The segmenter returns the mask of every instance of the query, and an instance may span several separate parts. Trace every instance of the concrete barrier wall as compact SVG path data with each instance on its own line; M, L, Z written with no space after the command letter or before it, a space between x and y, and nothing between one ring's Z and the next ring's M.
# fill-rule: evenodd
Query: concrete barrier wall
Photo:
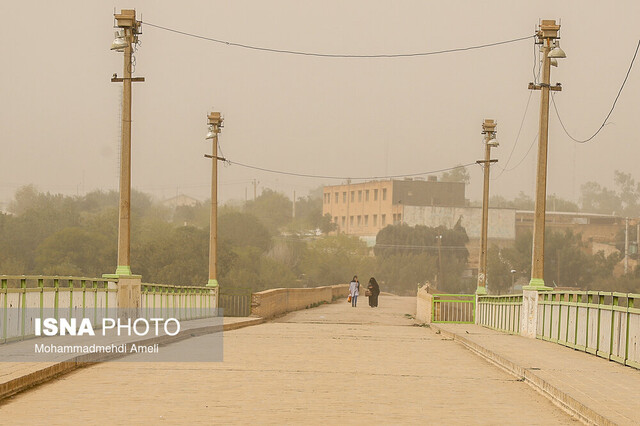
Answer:
M252 294L252 299L251 314L259 317L268 318L294 311L308 308L323 302L330 303L337 298L344 297L348 294L348 285L339 285L309 288L283 288L267 290Z
M423 323L430 323L432 318L432 304L433 296L428 292L430 288L426 285L418 289L416 300L417 300L416 313L416 320L417 320Z
M331 286L332 290L332 300L336 300L340 298L345 298L348 296L349 292L349 285L347 284L338 284L340 285L335 285Z

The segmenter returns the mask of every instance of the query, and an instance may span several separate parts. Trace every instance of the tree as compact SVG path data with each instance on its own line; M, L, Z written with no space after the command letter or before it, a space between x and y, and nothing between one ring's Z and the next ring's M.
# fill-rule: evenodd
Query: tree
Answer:
M500 248L494 245L493 245L488 249L487 266L487 288L491 294L507 294L512 282L512 276L511 271L512 267L506 259L502 256Z
M546 203L547 211L568 212L577 212L580 210L579 206L575 203L571 201L564 199L560 197L555 194L547 195Z
M462 182L466 184L470 184L470 175L465 166L459 165L452 170L443 172L440 180L443 182Z
M587 288L611 275L614 267L620 257L616 253L606 258L602 252L592 255L587 252L587 248L580 235L569 231L562 233L547 230L545 234L545 257L544 280L547 286L570 286ZM506 265L510 265L514 269L522 276L531 276L531 258L532 236L530 231L517 236L514 247L501 249L501 257Z
M252 214L236 212L224 214L218 218L218 239L227 241L233 246L251 246L259 248L262 252L267 251L271 245L271 237L268 230L258 218Z
M617 189L622 207L620 214L631 216L636 216L638 213L638 199L640 195L640 184L637 185L631 174L621 172L615 169L614 174L614 183Z
M309 243L308 249L301 263L300 270L304 272L310 284L314 286L319 285L328 285L339 284L348 282L355 273L356 275L363 261L368 255L368 249L365 243L356 237L341 234L336 236L326 236L323 238L315 240Z
M46 274L99 276L114 266L116 260L115 252L111 250L106 236L102 234L88 231L78 227L69 227L54 233L49 236L37 247L36 268Z
M254 201L247 202L245 208L245 213L250 213L259 218L271 233L276 234L280 228L291 221L292 217L292 201L287 198L284 194L265 188L260 196Z
M434 228L419 225L412 228L406 224L398 225L390 225L382 229L377 236L374 251L380 265L384 265L379 272L388 282L393 283L394 287L408 289L415 291L416 284L434 280L437 271L441 275L440 290L449 291L457 293L471 289L470 283L462 279L462 273L466 267L468 252L465 245L468 241L468 237L459 220L452 230L441 226ZM437 236L441 236L441 247L437 244Z
M207 231L197 228L188 226L175 228L167 222L155 220L144 225L135 244L132 244L132 269L146 278L149 282L166 283L177 285L195 285L207 283L208 276L209 235Z
M595 182L587 182L581 186L581 199L582 209L585 211L608 214L621 213L623 209L623 207L620 199L614 191L606 188Z

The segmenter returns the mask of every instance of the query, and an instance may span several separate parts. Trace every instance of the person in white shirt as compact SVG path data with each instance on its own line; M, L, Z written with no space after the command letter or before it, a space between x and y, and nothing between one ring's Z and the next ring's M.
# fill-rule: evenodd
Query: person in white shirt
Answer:
M350 293L352 307L356 307L357 303L357 298L359 294L359 283L357 275L354 275L354 276L349 286L349 295Z

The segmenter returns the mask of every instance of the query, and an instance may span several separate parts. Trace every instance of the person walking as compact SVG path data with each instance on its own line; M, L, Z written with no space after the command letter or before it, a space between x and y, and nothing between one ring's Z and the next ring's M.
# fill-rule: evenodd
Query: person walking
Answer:
M357 276L354 276L352 280L349 285L349 295L350 293L352 307L356 307L357 303L357 298L359 294L359 282Z
M378 297L380 293L380 289L378 284L375 278L371 277L369 281L367 289L370 294L369 294L368 298L370 307L377 307L378 305Z

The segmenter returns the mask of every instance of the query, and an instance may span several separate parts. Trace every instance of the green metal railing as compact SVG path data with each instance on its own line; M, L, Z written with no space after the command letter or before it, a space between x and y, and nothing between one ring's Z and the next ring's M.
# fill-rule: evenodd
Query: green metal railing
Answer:
M461 294L433 294L432 303L432 317L431 322L436 323L464 323L471 324L475 323L475 295Z
M141 303L142 315L147 318L158 316L165 318L169 317L181 320L187 320L217 316L217 307L218 287L188 286L180 286L172 285L143 283L141 286Z
M640 369L640 295L599 291L577 292L544 292L539 294L538 313L537 338L557 343Z
M86 313L91 313L93 324L107 314L108 310L116 307L116 287L114 282L110 285L109 280L100 278L45 276L22 276L0 275L0 343L21 340L34 335L34 318L41 315L45 309L53 311L53 315L58 318L59 312L63 312L70 317L85 317Z
M477 306L478 314L478 324L489 328L514 334L520 333L520 319L523 296L521 295L486 295L478 296Z
M247 317L251 315L252 289L245 287L222 287L219 297L219 308L221 308L221 313L226 317Z

